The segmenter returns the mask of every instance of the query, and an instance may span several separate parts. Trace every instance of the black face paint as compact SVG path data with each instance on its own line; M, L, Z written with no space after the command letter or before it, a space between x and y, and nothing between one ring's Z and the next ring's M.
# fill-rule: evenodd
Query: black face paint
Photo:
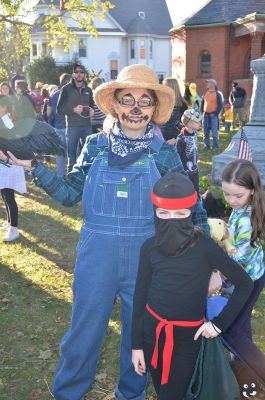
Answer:
M121 119L124 121L125 121L133 123L141 123L143 121L148 121L149 117L148 115L142 115L141 118L140 118L136 120L130 118L130 115L128 115L124 113L121 115ZM136 115L135 113L134 115Z
M135 107L131 110L131 114L135 115L139 115L142 114L141 110L137 107Z

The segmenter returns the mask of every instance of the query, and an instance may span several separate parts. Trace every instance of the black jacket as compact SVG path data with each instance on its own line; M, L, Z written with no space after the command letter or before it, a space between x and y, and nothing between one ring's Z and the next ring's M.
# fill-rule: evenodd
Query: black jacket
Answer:
M82 87L78 89L73 78L72 81L61 88L58 100L57 107L57 113L61 115L66 115L66 120L67 126L74 127L82 127L91 126L91 119L88 115L88 109L84 109L81 116L73 111L73 108L79 105L84 105L89 106L93 108L94 104L92 91L87 85L85 81Z

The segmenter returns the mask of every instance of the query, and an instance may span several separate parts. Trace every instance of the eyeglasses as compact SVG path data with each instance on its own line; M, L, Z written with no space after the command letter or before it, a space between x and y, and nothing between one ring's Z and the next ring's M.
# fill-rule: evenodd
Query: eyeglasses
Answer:
M73 72L76 74L82 74L86 73L82 70L77 70Z
M140 108L150 108L156 105L156 103L151 99L147 97L142 97L137 101L135 100L133 96L124 96L119 100L118 98L117 100L120 105L126 107L134 107L136 103Z

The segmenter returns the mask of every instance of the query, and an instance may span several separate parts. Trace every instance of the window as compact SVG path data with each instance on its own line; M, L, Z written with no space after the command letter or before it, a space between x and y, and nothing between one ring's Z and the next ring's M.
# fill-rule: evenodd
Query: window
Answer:
M42 55L45 56L47 55L47 44L46 43L42 43Z
M140 42L140 57L141 59L145 59L145 42L146 41L142 40Z
M79 42L79 57L87 57L87 51L86 44L86 40L82 39L80 39Z
M143 19L144 21L146 18L146 16L144 11L139 11L138 13L139 17Z
M111 60L110 71L110 77L113 81L114 80L117 78L118 72L118 61L116 60Z
M151 39L149 42L149 59L153 59L153 42Z
M211 54L206 50L205 50L201 52L200 61L200 74L203 75L210 75L211 73Z
M130 43L130 58L133 59L135 58L135 40L131 40Z
M33 58L35 56L37 56L37 44L32 44L32 54Z

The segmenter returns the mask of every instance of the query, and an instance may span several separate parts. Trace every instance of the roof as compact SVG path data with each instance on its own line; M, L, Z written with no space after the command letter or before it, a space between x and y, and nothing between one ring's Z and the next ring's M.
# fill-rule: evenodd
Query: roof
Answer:
M112 3L116 5L116 7L109 10L110 15L121 25L128 34L148 34L148 33L156 35L169 35L169 31L172 27L172 23L167 6L166 1L164 0L111 0ZM139 12L143 12L142 17L139 16Z
M128 34L147 34L169 36L169 31L172 27L172 23L166 2L166 0L109 0L116 6L108 11L109 13ZM42 5L59 5L60 0L39 0L37 6ZM35 30L40 31L39 27Z
M230 24L238 18L242 18L249 14L254 13L261 14L265 13L265 0L210 0L206 5L202 7L199 11L192 16L187 18L177 26L184 25L188 27L211 24Z

